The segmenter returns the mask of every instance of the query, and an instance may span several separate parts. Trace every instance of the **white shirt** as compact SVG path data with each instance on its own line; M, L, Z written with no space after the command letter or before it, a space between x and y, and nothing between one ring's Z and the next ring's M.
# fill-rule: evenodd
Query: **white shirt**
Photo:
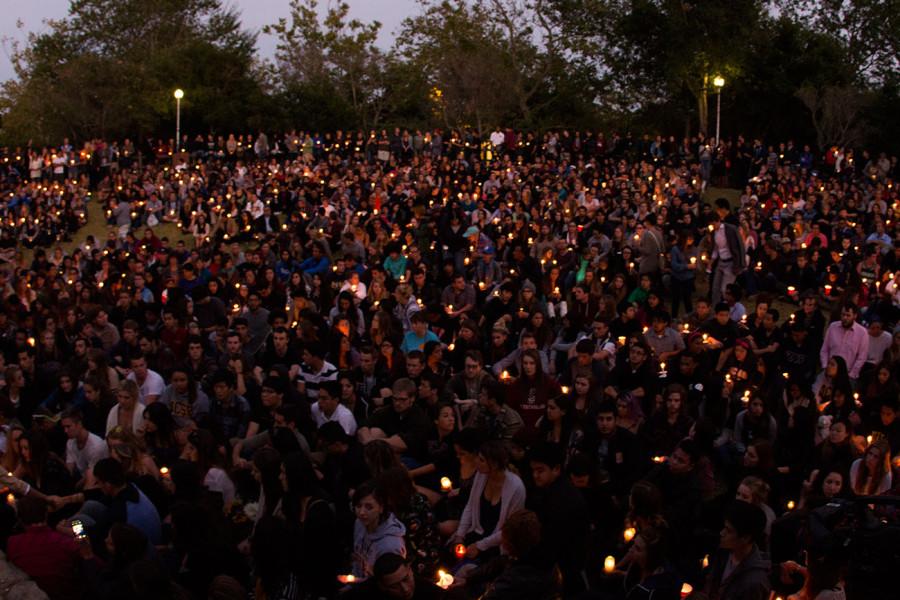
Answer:
M159 374L152 370L148 369L147 377L145 379L144 383L139 386L139 401L145 405L147 396L161 396L166 386L164 380ZM126 378L137 383L135 374L132 371Z
M893 338L891 334L885 331L882 331L881 335L877 337L869 335L869 342L866 362L877 365L882 361L885 351L891 346Z
M131 427L132 432L135 433L143 429L144 421L143 415L146 407L141 403L137 403L134 408ZM119 425L119 405L115 404L109 411L106 426L106 434L108 435L112 429Z
M724 223L720 223L714 234L714 240L716 247L716 253L719 259L726 261L732 258L730 251L728 247L726 232Z
M222 494L224 504L227 506L234 500L235 494L235 486L225 471L216 467L212 467L208 471L204 479L204 486L209 490L213 492L218 492Z
M68 439L66 447L66 463L70 465L74 465L79 473L84 474L89 468L93 468L97 461L108 457L108 448L106 443L100 437L93 433L89 433L84 448L79 448L76 439Z
M493 132L490 136L490 140L492 145L496 147L502 145L505 140L505 134L498 130Z
M316 423L317 427L322 427L325 423L334 421L339 423L347 435L352 436L356 434L357 424L352 413L346 406L339 404L336 409L330 417L326 416L319 406L318 402L311 404L311 413Z

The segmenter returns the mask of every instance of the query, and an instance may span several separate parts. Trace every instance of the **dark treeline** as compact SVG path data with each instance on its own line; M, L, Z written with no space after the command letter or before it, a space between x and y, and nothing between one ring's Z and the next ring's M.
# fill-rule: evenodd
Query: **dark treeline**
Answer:
M716 92L721 91L723 137L795 138L819 147L863 145L897 151L898 51L900 16L895 0L497 0L424 0L395 33L389 50L375 44L382 24L358 21L343 2L320 8L314 0L292 0L288 15L272 15L266 31L279 39L274 59L265 61L256 51L256 34L243 28L239 14L219 0L72 0L69 15L12 50L17 75L0 89L0 143L13 145L57 143L62 139L173 137L175 116L174 88L183 88L182 130L223 134L236 131L305 129L310 130L465 127L484 133L497 125L527 129L598 128L645 133L715 135ZM713 83L719 75L726 83L719 89Z

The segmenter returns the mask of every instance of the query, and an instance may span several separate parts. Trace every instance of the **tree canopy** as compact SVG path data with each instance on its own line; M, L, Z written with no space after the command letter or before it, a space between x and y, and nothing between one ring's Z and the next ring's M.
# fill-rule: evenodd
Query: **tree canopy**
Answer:
M471 127L481 132L498 125L538 129L550 127L609 127L677 133L709 132L714 77L722 76L723 131L728 135L799 137L820 144L878 142L898 145L876 122L894 118L889 108L899 95L900 0L422 0L385 45L381 22L358 20L344 1L321 7L316 0L292 0L286 15L274 15L265 31L278 39L274 58L258 57L255 36L243 28L239 14L219 0L73 0L67 18L52 22L47 33L33 35L12 53L17 77L4 83L0 95L4 142L51 141L64 137L168 135L174 120L173 89L184 88L184 131L224 133L252 128L367 129L398 125L414 127Z

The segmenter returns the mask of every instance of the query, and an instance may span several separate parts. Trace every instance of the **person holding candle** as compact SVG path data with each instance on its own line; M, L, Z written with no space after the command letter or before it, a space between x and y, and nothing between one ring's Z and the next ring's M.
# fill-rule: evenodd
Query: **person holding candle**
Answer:
M691 313L693 309L692 297L695 289L695 283L697 264L697 251L694 245L693 234L683 229L678 235L677 242L671 248L670 255L672 315L677 317L680 304L684 305L685 313Z
M628 569L622 582L626 600L634 600L677 599L681 597L682 581L666 558L670 550L669 530L664 523L644 526L635 537L626 555L621 562L628 565Z
M478 452L476 465L477 469L469 498L455 533L451 537L450 545L464 543L467 548L466 557L471 560L477 559L481 562L497 554L500 549L503 525L511 514L524 507L526 495L525 487L518 475L508 469L509 456L505 446L502 442L490 440L482 444Z

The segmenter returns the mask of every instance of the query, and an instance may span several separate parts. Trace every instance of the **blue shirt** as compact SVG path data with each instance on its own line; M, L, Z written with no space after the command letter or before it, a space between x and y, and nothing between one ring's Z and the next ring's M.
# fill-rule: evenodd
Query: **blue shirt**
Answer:
M401 350L405 355L414 350L424 350L424 345L430 341L439 342L439 338L432 331L427 330L424 338L421 338L412 331L407 332L404 337L401 347Z

